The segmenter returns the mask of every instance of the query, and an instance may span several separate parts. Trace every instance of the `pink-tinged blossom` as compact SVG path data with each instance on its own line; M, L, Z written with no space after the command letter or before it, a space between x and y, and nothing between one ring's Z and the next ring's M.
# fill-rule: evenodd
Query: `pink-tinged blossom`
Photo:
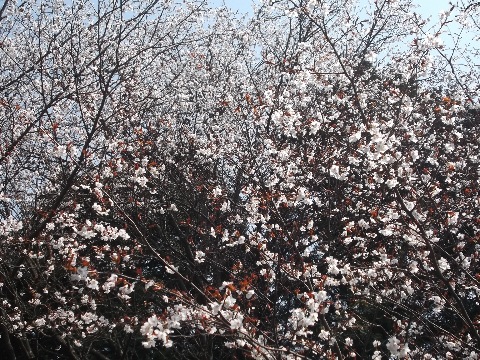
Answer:
M386 345L387 348L392 356L397 357L399 354L400 345L400 341L394 336L389 339L387 344Z
M230 323L230 328L233 330L239 330L242 328L243 324L243 315L239 314L237 314L235 319L231 320Z

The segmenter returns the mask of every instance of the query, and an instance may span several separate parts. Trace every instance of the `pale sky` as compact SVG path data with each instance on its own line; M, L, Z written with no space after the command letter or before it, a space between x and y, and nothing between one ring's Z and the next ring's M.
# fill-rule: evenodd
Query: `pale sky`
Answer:
M457 3L457 0L412 0L419 6L414 10L423 17L426 18L430 17L431 24L436 24L439 20L439 13L443 10L450 10L449 2ZM208 0L214 6L220 6L224 4L233 10L237 10L241 13L252 13L252 0ZM480 45L480 40L475 40L464 33L462 33L462 39L461 43L468 45L472 45L475 43L477 49ZM444 32L440 37L447 47L452 47L453 43L451 37ZM450 23L450 31L457 32L459 28L451 25ZM427 32L432 31L436 31L438 28L433 29L425 28ZM369 0L361 0L366 2Z
M432 15L436 17L441 10L449 10L449 0L416 0L415 2L421 6L418 10L422 15ZM229 7L235 10L239 10L240 12L247 13L251 11L251 0L210 0L210 3L215 6L219 6L223 4L223 2Z

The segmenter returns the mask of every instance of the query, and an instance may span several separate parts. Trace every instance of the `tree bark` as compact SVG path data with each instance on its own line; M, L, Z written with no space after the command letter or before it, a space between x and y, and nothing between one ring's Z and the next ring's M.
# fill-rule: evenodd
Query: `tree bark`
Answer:
M7 360L16 360L16 355L10 340L10 336L9 332L7 328L3 322L1 322L0 325L0 342L1 346L2 358L6 359Z

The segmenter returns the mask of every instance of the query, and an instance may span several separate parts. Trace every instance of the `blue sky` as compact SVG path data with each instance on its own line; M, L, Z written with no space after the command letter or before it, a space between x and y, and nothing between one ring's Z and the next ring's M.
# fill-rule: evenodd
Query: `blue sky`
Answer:
M420 12L424 15L432 15L437 16L440 11L443 10L449 10L450 6L449 5L449 0L431 0L417 1L419 0L415 1L420 5L419 12Z
M239 10L241 12L246 13L252 11L251 2L250 0L211 0L208 2L214 6L219 6L223 5L224 2L226 6L227 6L235 10Z

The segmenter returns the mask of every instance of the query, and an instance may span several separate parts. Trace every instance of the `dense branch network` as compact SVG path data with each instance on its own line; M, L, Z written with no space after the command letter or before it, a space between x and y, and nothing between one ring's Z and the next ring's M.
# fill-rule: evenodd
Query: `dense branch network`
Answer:
M478 2L453 2L433 26L420 18L410 0L345 1L285 0L258 2L252 17L240 17L226 8L210 8L205 1L74 0L6 1L0 9L0 344L7 359L322 359L373 358L477 359L480 355L480 244L480 142Z

